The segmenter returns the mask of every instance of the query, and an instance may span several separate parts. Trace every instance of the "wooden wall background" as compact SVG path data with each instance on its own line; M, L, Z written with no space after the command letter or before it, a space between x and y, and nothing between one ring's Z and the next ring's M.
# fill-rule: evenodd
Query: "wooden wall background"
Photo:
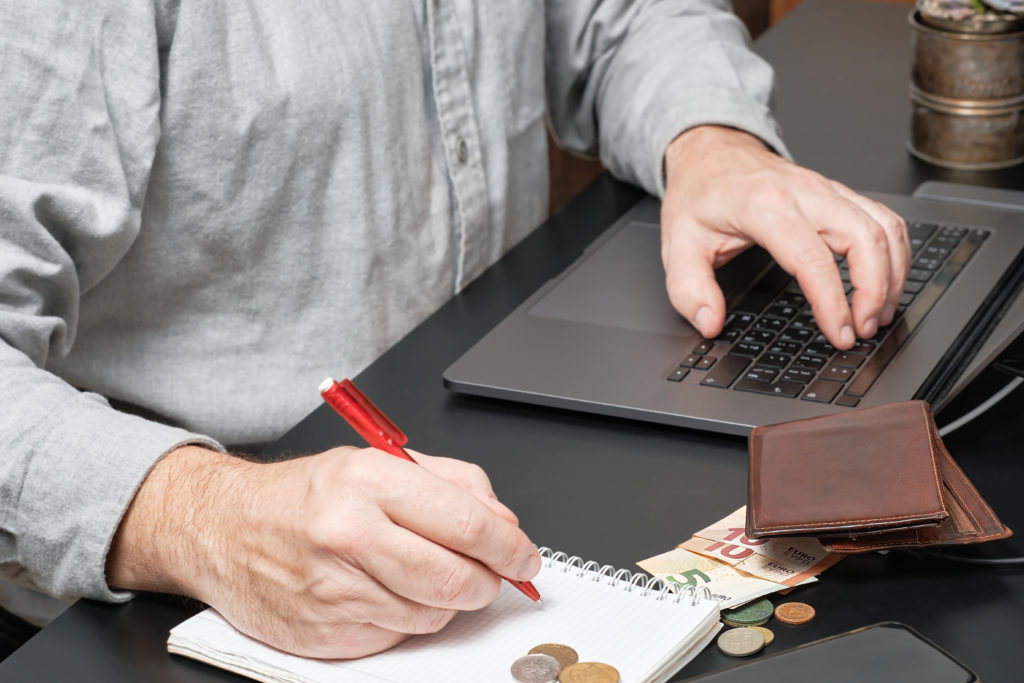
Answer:
M597 160L580 157L558 147L549 136L550 211L554 212L581 190L601 172L602 166ZM801 0L732 0L735 12L745 23L753 38L780 19L799 4ZM915 0L875 0L908 4L913 4Z

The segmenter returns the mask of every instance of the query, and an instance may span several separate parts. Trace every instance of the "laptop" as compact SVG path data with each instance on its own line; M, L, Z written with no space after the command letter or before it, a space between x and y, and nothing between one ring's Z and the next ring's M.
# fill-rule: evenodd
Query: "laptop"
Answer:
M745 436L755 426L917 398L942 406L962 387L964 373L977 372L978 350L1003 348L988 339L995 328L1019 332L1022 325L1002 320L1007 309L1023 315L1017 297L1024 274L1024 205L1018 193L1006 192L995 201L982 201L961 187L931 182L929 198L872 194L906 219L914 252L912 269L894 322L846 352L835 350L819 331L797 284L760 248L751 248L716 271L729 311L723 332L714 339L705 339L675 311L668 300L660 256L659 202L648 196L608 228L571 266L538 290L444 372L445 387L457 392ZM839 270L850 292L847 264L837 256ZM983 200L993 191L978 190Z

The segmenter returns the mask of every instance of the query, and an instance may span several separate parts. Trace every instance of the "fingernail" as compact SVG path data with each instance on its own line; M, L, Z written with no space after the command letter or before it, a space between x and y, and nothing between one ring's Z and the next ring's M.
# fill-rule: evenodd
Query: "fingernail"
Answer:
M886 304L884 308L883 313L882 319L887 324L891 323L894 317L895 313L895 306L892 304Z
M873 337L878 330L878 318L872 317L867 320L865 324L865 337L868 338Z
M855 341L855 335L851 326L848 325L843 327L840 333L840 340L843 345L848 347L853 345Z
M702 306L695 315L695 323L699 332L706 335L706 331L710 322L711 311L708 306Z
M536 575L540 568L541 560L539 554L531 554L520 566L517 576L525 578L531 578Z

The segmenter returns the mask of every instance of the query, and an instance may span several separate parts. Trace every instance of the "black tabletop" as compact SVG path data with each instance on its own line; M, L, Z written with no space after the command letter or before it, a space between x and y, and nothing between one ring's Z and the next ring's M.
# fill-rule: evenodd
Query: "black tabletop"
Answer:
M603 175L502 260L356 378L359 385L408 435L415 450L477 462L486 469L500 498L519 514L521 525L536 543L630 569L637 561L668 550L694 532L744 504L747 467L745 440L740 438L452 394L442 387L441 372L521 301L580 254L584 247L643 195L640 191ZM982 173L957 173L926 166L907 154L909 47L908 6L809 0L761 38L755 46L778 69L778 113L791 151L800 162L859 189L909 193L921 180L937 179L1008 188L1024 188L1024 169ZM974 668L985 682L1020 680L1016 649L1024 636L1024 569L966 565L903 552L852 556L791 595L815 606L818 618L802 627L772 622L777 641L760 656L868 624L894 619L911 625ZM0 680L126 680L171 681L235 680L235 676L165 653L167 630L196 610L193 604L148 594L120 607L82 600L0 666ZM1018 493L1024 481L1024 466L1012 427L1024 407L1022 390L944 440L954 457L1008 526L1024 530L1024 507ZM322 406L271 447L270 456L316 452L341 443L360 443L340 418ZM681 679L741 663L710 647L678 675ZM989 371L949 409L951 415L986 397L1002 380ZM963 551L979 557L1024 556L1024 540L1016 537Z

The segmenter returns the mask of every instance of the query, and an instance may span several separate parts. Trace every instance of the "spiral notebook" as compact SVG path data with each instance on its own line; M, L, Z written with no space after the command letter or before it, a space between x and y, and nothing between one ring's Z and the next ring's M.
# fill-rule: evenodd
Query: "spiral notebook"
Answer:
M300 683L336 681L374 683L390 682L447 683L454 681L512 681L510 667L514 661L538 644L557 642L575 648L582 661L599 661L616 667L623 683L665 682L710 643L720 628L718 606L705 591L673 593L657 579L542 548L543 566L533 582L543 596L543 606L530 601L504 581L496 601L483 610L461 613L439 633L414 637L388 651L360 659L330 661L301 658L277 651L239 633L210 608L171 629L167 650L261 681Z

